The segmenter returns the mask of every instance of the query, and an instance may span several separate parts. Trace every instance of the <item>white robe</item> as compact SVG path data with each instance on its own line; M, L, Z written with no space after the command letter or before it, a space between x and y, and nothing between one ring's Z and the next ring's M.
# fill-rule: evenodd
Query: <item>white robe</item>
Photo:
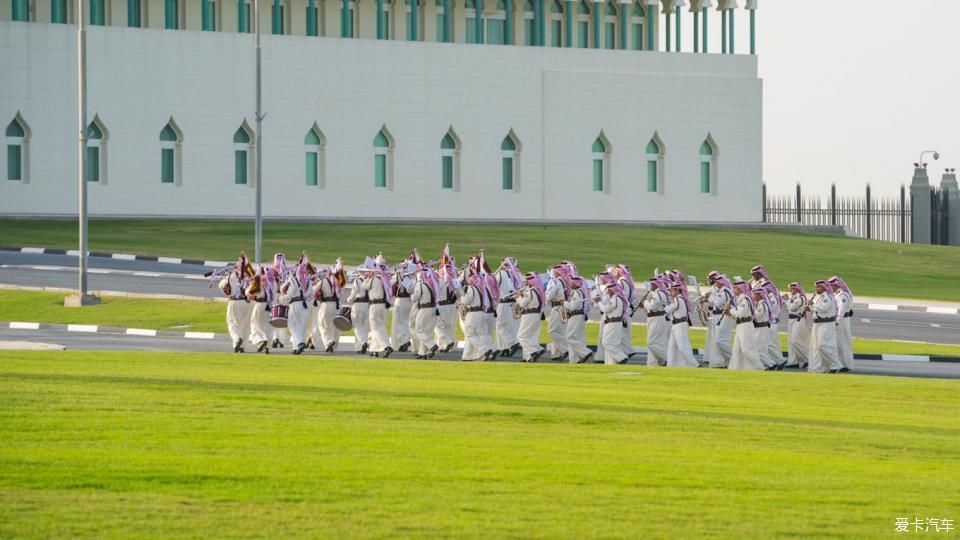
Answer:
M535 310L535 313L527 313L521 314L520 320L520 324L517 336L522 349L523 360L530 360L532 355L542 350L540 345L541 315L543 304L539 292L533 289L529 289L521 293L517 298L517 303L521 310Z
M772 326L766 302L759 302L755 304L754 313L754 337L758 353L758 357L765 368L769 369L775 367L777 363L770 350L770 330ZM768 326L757 326L759 325L770 325Z
M397 287L398 294L394 298L394 305L392 310L391 339L392 345L394 349L398 349L403 345L410 341L410 320L412 305L410 297L413 286L413 282L409 280L404 280L399 283Z
M569 357L568 359L570 363L577 363L591 353L590 349L586 346L586 318L584 314L575 312L583 312L585 301L584 294L581 289L571 289L570 298L564 302L564 308L569 315L566 325L566 332L565 337L568 348Z
M767 332L768 342L767 352L771 365L777 365L787 363L783 357L783 353L779 338L779 322L781 319L780 297L774 292L767 292L767 299L773 310L769 315L770 327Z
M252 305L246 301L243 288L237 273L234 270L219 282L219 287L222 291L225 286L230 285L231 292L228 296L229 300L227 304L226 315L227 328L231 338L231 343L246 340L250 334L250 325Z
M456 293L452 293L448 287L448 282L442 281L440 284L440 297L443 302L438 302L438 307L439 315L436 323L434 335L436 343L441 350L456 342Z
M310 319L309 309L310 295L310 289L302 290L299 280L292 274L281 288L280 302L289 306L288 317L288 327L291 337L291 346L296 347L305 343L306 330Z
M418 280L411 295L411 301L415 307L411 312L413 319L413 332L416 337L416 346L415 353L422 356L427 355L434 344L433 335L437 320L436 300L430 287L425 283Z
M368 351L382 353L390 344L386 327L389 308L385 302L386 294L381 278L377 276L369 276L361 281L361 288L366 294L370 301L368 311L369 332Z
M477 360L482 358L486 353L495 349L495 345L487 327L486 314L480 309L482 305L481 291L474 285L466 285L458 302L467 310L461 322L465 337L465 345L462 352L462 360ZM510 317L514 317L511 312Z
M808 356L811 328L810 318L806 315L807 299L802 294L792 294L784 304L789 316L788 359L788 365L802 365L808 363Z
M732 301L729 290L719 286L713 286L707 301L707 306L710 311L709 322L706 339L704 359L712 368L724 368L729 364L732 354L732 348L731 341L736 324L732 317L723 312ZM714 313L718 310L722 313Z
M738 295L729 315L733 318L736 324L736 330L731 360L727 369L734 370L764 370L765 366L760 359L760 351L758 347L755 329L753 325L753 319L754 309L752 300L745 295ZM737 323L736 319L750 319L741 323Z
M808 371L824 373L842 368L842 364L839 359L837 344L837 324L824 319L836 318L837 312L834 297L828 294L815 294L811 300L811 311L814 318L809 349L810 357ZM824 322L817 322L817 319L825 320Z
M322 349L326 349L333 343L335 351L340 338L340 331L333 325L333 320L338 313L339 307L339 298L334 292L332 280L337 278L329 276L321 280L318 287L320 293L318 318L317 325L321 343Z
M566 340L566 328L567 324L561 319L562 306L565 299L565 295L563 283L559 278L553 278L549 280L545 291L549 308L547 319L547 329L550 339L549 352L554 357L558 357L568 352L569 346Z
M628 295L628 304L626 312L624 315L624 322L626 323L621 334L622 349L628 356L635 354L635 350L633 346L632 331L632 316L633 308L636 307L639 301L636 297L636 292L634 288L634 284L630 283L625 279L621 278L619 283L624 293Z
M270 324L271 314L271 310L270 306L266 301L266 293L262 292L263 296L259 297L264 301L251 301L250 332L250 343L256 345L266 341L269 342L273 328Z
M848 313L852 313L853 307L853 301L851 295L844 290L840 289L835 294L838 315L837 316L837 345L839 361L846 369L853 370L854 366L853 340L852 331L852 316L844 316Z
M685 303L680 297L674 297L666 307L667 314L671 317L671 329L668 342L667 367L698 367L699 363L694 356L688 335L689 325L689 314Z
M668 302L665 292L658 290L650 293L644 303L644 309L647 314L647 366L666 366L667 355L671 325L666 315L650 316L651 312L663 312Z
M506 350L511 348L518 343L517 336L520 321L514 316L513 311L514 299L505 298L516 290L512 280L509 275L505 270L500 270L496 275L501 299L497 306L496 329L496 346L498 350Z
M621 318L624 305L623 301L617 296L611 296L604 291L601 295L598 305L604 322L601 330L604 353L604 363L610 365L620 363L628 358L628 353L623 346L623 334L624 328L621 321L611 320Z
M369 304L366 298L366 291L361 290L360 284L361 280L357 279L354 282L347 300L352 306L351 316L355 338L354 348L356 352L361 351L364 344L368 344L369 332Z

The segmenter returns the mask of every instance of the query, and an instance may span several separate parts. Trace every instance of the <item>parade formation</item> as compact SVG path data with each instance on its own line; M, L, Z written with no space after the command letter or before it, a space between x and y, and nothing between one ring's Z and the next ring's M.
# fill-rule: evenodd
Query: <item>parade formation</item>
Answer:
M492 361L519 355L523 362L536 362L545 355L557 362L622 364L638 354L632 339L633 322L645 317L647 366L726 368L736 370L781 370L787 366L822 373L846 372L854 369L851 326L853 294L839 275L815 282L815 294L809 297L800 282L790 283L788 292L781 293L762 264L752 267L749 281L716 271L708 273L709 289L701 292L698 282L677 269L658 273L644 283L636 283L627 265L610 265L589 279L580 274L573 261L563 261L544 272L521 272L517 258L507 257L492 270L482 250L458 267L447 243L436 261L424 261L416 248L400 263L390 266L381 253L348 271L339 257L333 266L318 269L303 253L296 264L289 264L283 253L276 253L272 264L255 267L242 252L237 262L206 274L228 298L226 320L235 353L242 353L247 342L262 354L288 345L296 356L318 348L327 353L336 352L342 333L353 331L355 353L386 358L396 352L413 352L419 360L457 348L457 320L463 333L462 361ZM702 361L694 355L688 334L696 319L707 331ZM587 346L586 324L595 309L600 325L595 351ZM786 319L788 334L786 358L778 334L779 322ZM545 348L540 342L543 321L550 341ZM388 313L393 315L388 333Z

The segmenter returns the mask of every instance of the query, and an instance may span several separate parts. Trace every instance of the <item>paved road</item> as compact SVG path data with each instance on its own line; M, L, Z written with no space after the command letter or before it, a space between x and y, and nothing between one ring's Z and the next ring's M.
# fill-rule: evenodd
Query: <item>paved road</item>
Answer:
M90 258L89 286L91 290L100 290L212 297L220 297L217 288L209 288L202 275L208 268L198 266L141 261L131 261L100 258ZM960 345L960 316L928 313L858 309L855 314L854 336L865 338L919 341ZM76 257L61 255L43 255L0 252L0 284L70 288L76 288ZM782 324L781 331L786 331L786 325Z
M202 352L231 352L230 343L214 340L195 340L179 338L149 337L103 334L88 334L55 330L13 330L0 328L0 341L23 341L61 345L70 350L104 350ZM960 363L943 363L876 361L862 361L857 361L857 374L869 375L960 379ZM439 354L437 360L460 361L459 353ZM267 362L271 356L279 355L290 356L290 349L275 349L271 355L262 355ZM355 356L350 345L341 345L339 356ZM390 357L402 360L414 360L414 355L407 353L398 353ZM307 363L312 356L327 356L322 353L308 351L302 358ZM635 358L630 365L642 365L645 360ZM800 374L795 370L787 370L783 373ZM550 360L541 360L541 363L551 364ZM517 358L506 361L519 362Z

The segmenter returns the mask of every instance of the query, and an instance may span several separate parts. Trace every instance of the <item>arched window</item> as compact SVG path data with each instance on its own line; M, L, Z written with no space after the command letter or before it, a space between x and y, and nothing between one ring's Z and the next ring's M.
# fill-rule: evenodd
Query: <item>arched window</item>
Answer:
M287 16L290 11L287 0L272 0L271 10L272 34L279 35L289 34L290 25Z
M441 141L441 185L442 189L449 189L455 191L459 191L459 139L451 128L445 135Z
M646 14L643 6L638 2L633 4L630 15L630 31L631 37L630 41L632 50L644 50L644 29L646 21Z
M606 3L603 20L604 32L604 47L607 49L616 49L617 35L616 29L618 21L618 12L617 5L612 1Z
M107 177L106 159L107 131L97 115L94 119L88 126L87 131L86 181L91 182L106 183Z
M386 128L384 126L377 134L373 140L374 152L374 186L378 188L385 188L391 191L393 186L392 167L393 140Z
M19 112L6 128L5 133L7 150L6 154L7 162L7 180L28 183L29 159L29 130Z
M68 4L68 0L51 0L51 23L66 24L71 20L72 9Z
M318 127L314 124L305 136L304 140L305 150L305 185L310 186L316 186L321 188L325 186L325 137Z
M562 3L558 0L554 0L551 5L549 18L550 22L550 44L554 47L563 47L563 27L564 9Z
M502 159L502 189L519 192L520 162L520 146L519 141L511 130L501 143Z
M656 133L646 146L647 180L647 192L652 193L662 193L662 189L664 149L662 142Z
M253 23L252 18L252 8L249 0L237 0L237 31L241 33L248 33L252 32Z
M406 26L406 39L409 41L422 41L424 34L424 2L416 0L416 19L414 22L414 11L411 2L415 0L404 0L404 6L405 12L404 19Z
M445 0L436 0L435 4L436 8L436 42L453 42L454 38L453 31L455 18L454 3L452 0L448 0L447 4L449 8L445 7ZM449 16L445 17L446 9L449 9Z
M348 38L352 38L357 36L358 32L359 23L357 15L357 5L355 0L349 0L346 4L346 11L344 11L342 2L338 2L341 18L341 37Z
M591 9L589 5L585 0L581 0L577 6L576 14L577 47L582 48L589 48L590 28L590 19Z
M179 29L183 28L183 23L182 25L184 11L181 0L164 0L164 11L165 29Z
M102 26L106 24L106 17L109 12L106 5L108 0L90 0L89 20L89 24L92 26ZM83 0L75 0L79 2Z
M506 44L506 4L505 0L496 0L496 7L495 11L486 15L486 38L485 42L489 44Z
M382 30L382 39L390 39L394 33L392 29L392 22L391 13L393 9L393 4L392 0L384 0L381 2Z
M12 9L11 20L14 21L28 22L30 19L30 0L12 0Z
M533 0L524 0L522 9L523 13L524 45L533 46L535 39L535 20L534 9L535 9Z
M181 185L181 152L182 134L172 118L162 130L160 134L161 160L161 183Z
M593 192L609 192L610 188L609 170L610 146L602 131L594 142L592 147Z
M235 133L233 137L235 158L235 184L240 185L249 185L248 176L248 172L251 167L253 157L251 152L253 136L245 121Z
M716 194L717 180L717 153L715 144L710 135L701 145L699 150L700 160L700 193L707 193Z
M201 5L202 29L204 31L215 31L218 29L219 13L219 5L217 0L202 0Z
M464 7L466 14L466 42L474 44L479 43L483 43L483 0L465 0Z
M128 21L127 26L133 28L138 28L143 27L144 1L146 0L127 0L127 15ZM55 4L57 0L53 0Z

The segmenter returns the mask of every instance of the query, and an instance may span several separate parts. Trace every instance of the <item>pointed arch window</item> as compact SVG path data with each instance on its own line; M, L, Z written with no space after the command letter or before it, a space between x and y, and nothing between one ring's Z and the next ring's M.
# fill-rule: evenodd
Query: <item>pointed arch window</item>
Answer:
M701 145L699 150L700 160L700 193L716 194L717 182L717 153L715 145L709 136Z
M466 42L472 44L483 43L483 8L482 6L483 0L465 0L464 4L464 8L466 12Z
M441 155L441 185L442 189L449 189L453 191L459 191L459 174L460 166L459 162L460 146L459 139L451 128L445 135L441 141L440 147Z
M577 47L582 48L589 48L590 28L590 20L591 8L585 0L581 0L577 5L576 16Z
M183 28L183 16L184 10L181 0L164 0L165 29L179 29Z
M406 26L406 39L409 41L422 41L424 33L424 3L419 0L404 0L404 19ZM416 7L416 20L414 18L414 7ZM416 1L416 6L410 3Z
M506 44L506 4L505 0L496 0L496 10L486 15L486 38L485 42L489 44Z
M306 36L316 37L320 35L320 18L321 12L317 5L317 0L307 0L305 8L306 24Z
M391 13L393 9L393 4L392 0L384 0L381 2L382 18L382 39L390 39L393 34L391 27Z
M646 166L647 193L662 193L663 185L662 179L663 175L663 163L664 155L662 143L658 141L656 134L649 142L646 147Z
M393 165L392 161L394 144L392 138L385 127L378 132L373 141L374 151L374 187L392 190L393 184Z
M307 132L304 139L305 151L305 186L311 186L324 187L325 183L325 137L315 125Z
M616 49L617 37L618 10L617 5L612 1L608 1L604 8L603 26L604 32L604 47L607 49Z
M523 5L523 18L524 40L524 44L528 46L533 46L535 38L535 20L534 9L535 9L533 0L524 0Z
M252 32L252 10L250 0L237 0L237 31L240 33L248 33Z
M235 180L235 185L250 185L248 174L253 158L251 153L253 136L245 122L235 133L233 137L234 146Z
M159 135L161 154L161 183L181 185L181 173L180 160L182 136L179 129L171 119L163 128Z
M6 165L7 179L11 181L18 181L24 183L28 183L29 157L29 130L23 120L18 113L15 118L10 122L5 131L6 143L7 148L6 153L7 163Z
M105 184L107 179L106 159L107 139L106 129L96 116L93 121L89 124L87 129L86 160L86 172L85 176L87 181Z
M135 28L143 27L144 0L127 0L127 9L128 27ZM53 0L55 4L57 0Z
M358 35L359 21L357 15L357 3L353 0L349 0L346 4L346 8L345 12L342 3L340 8L341 22L341 37L348 38L353 38Z
M610 186L609 172L610 146L601 131L601 135L597 137L592 146L592 157L593 189L594 192L609 192Z
M219 9L219 5L217 0L202 0L201 5L202 29L204 31L215 31L218 29Z
M551 5L549 18L550 22L550 45L553 47L563 47L564 9L562 3L558 0L554 0Z
M643 6L639 3L634 3L631 10L630 17L630 44L632 50L644 50L644 35L646 20L646 14Z
M455 14L453 1L435 0L436 14L436 42L454 42L453 32L454 26L453 21L455 20L454 15Z
M520 163L520 147L519 142L512 131L504 138L501 144L502 162L502 189L517 192L519 191Z

